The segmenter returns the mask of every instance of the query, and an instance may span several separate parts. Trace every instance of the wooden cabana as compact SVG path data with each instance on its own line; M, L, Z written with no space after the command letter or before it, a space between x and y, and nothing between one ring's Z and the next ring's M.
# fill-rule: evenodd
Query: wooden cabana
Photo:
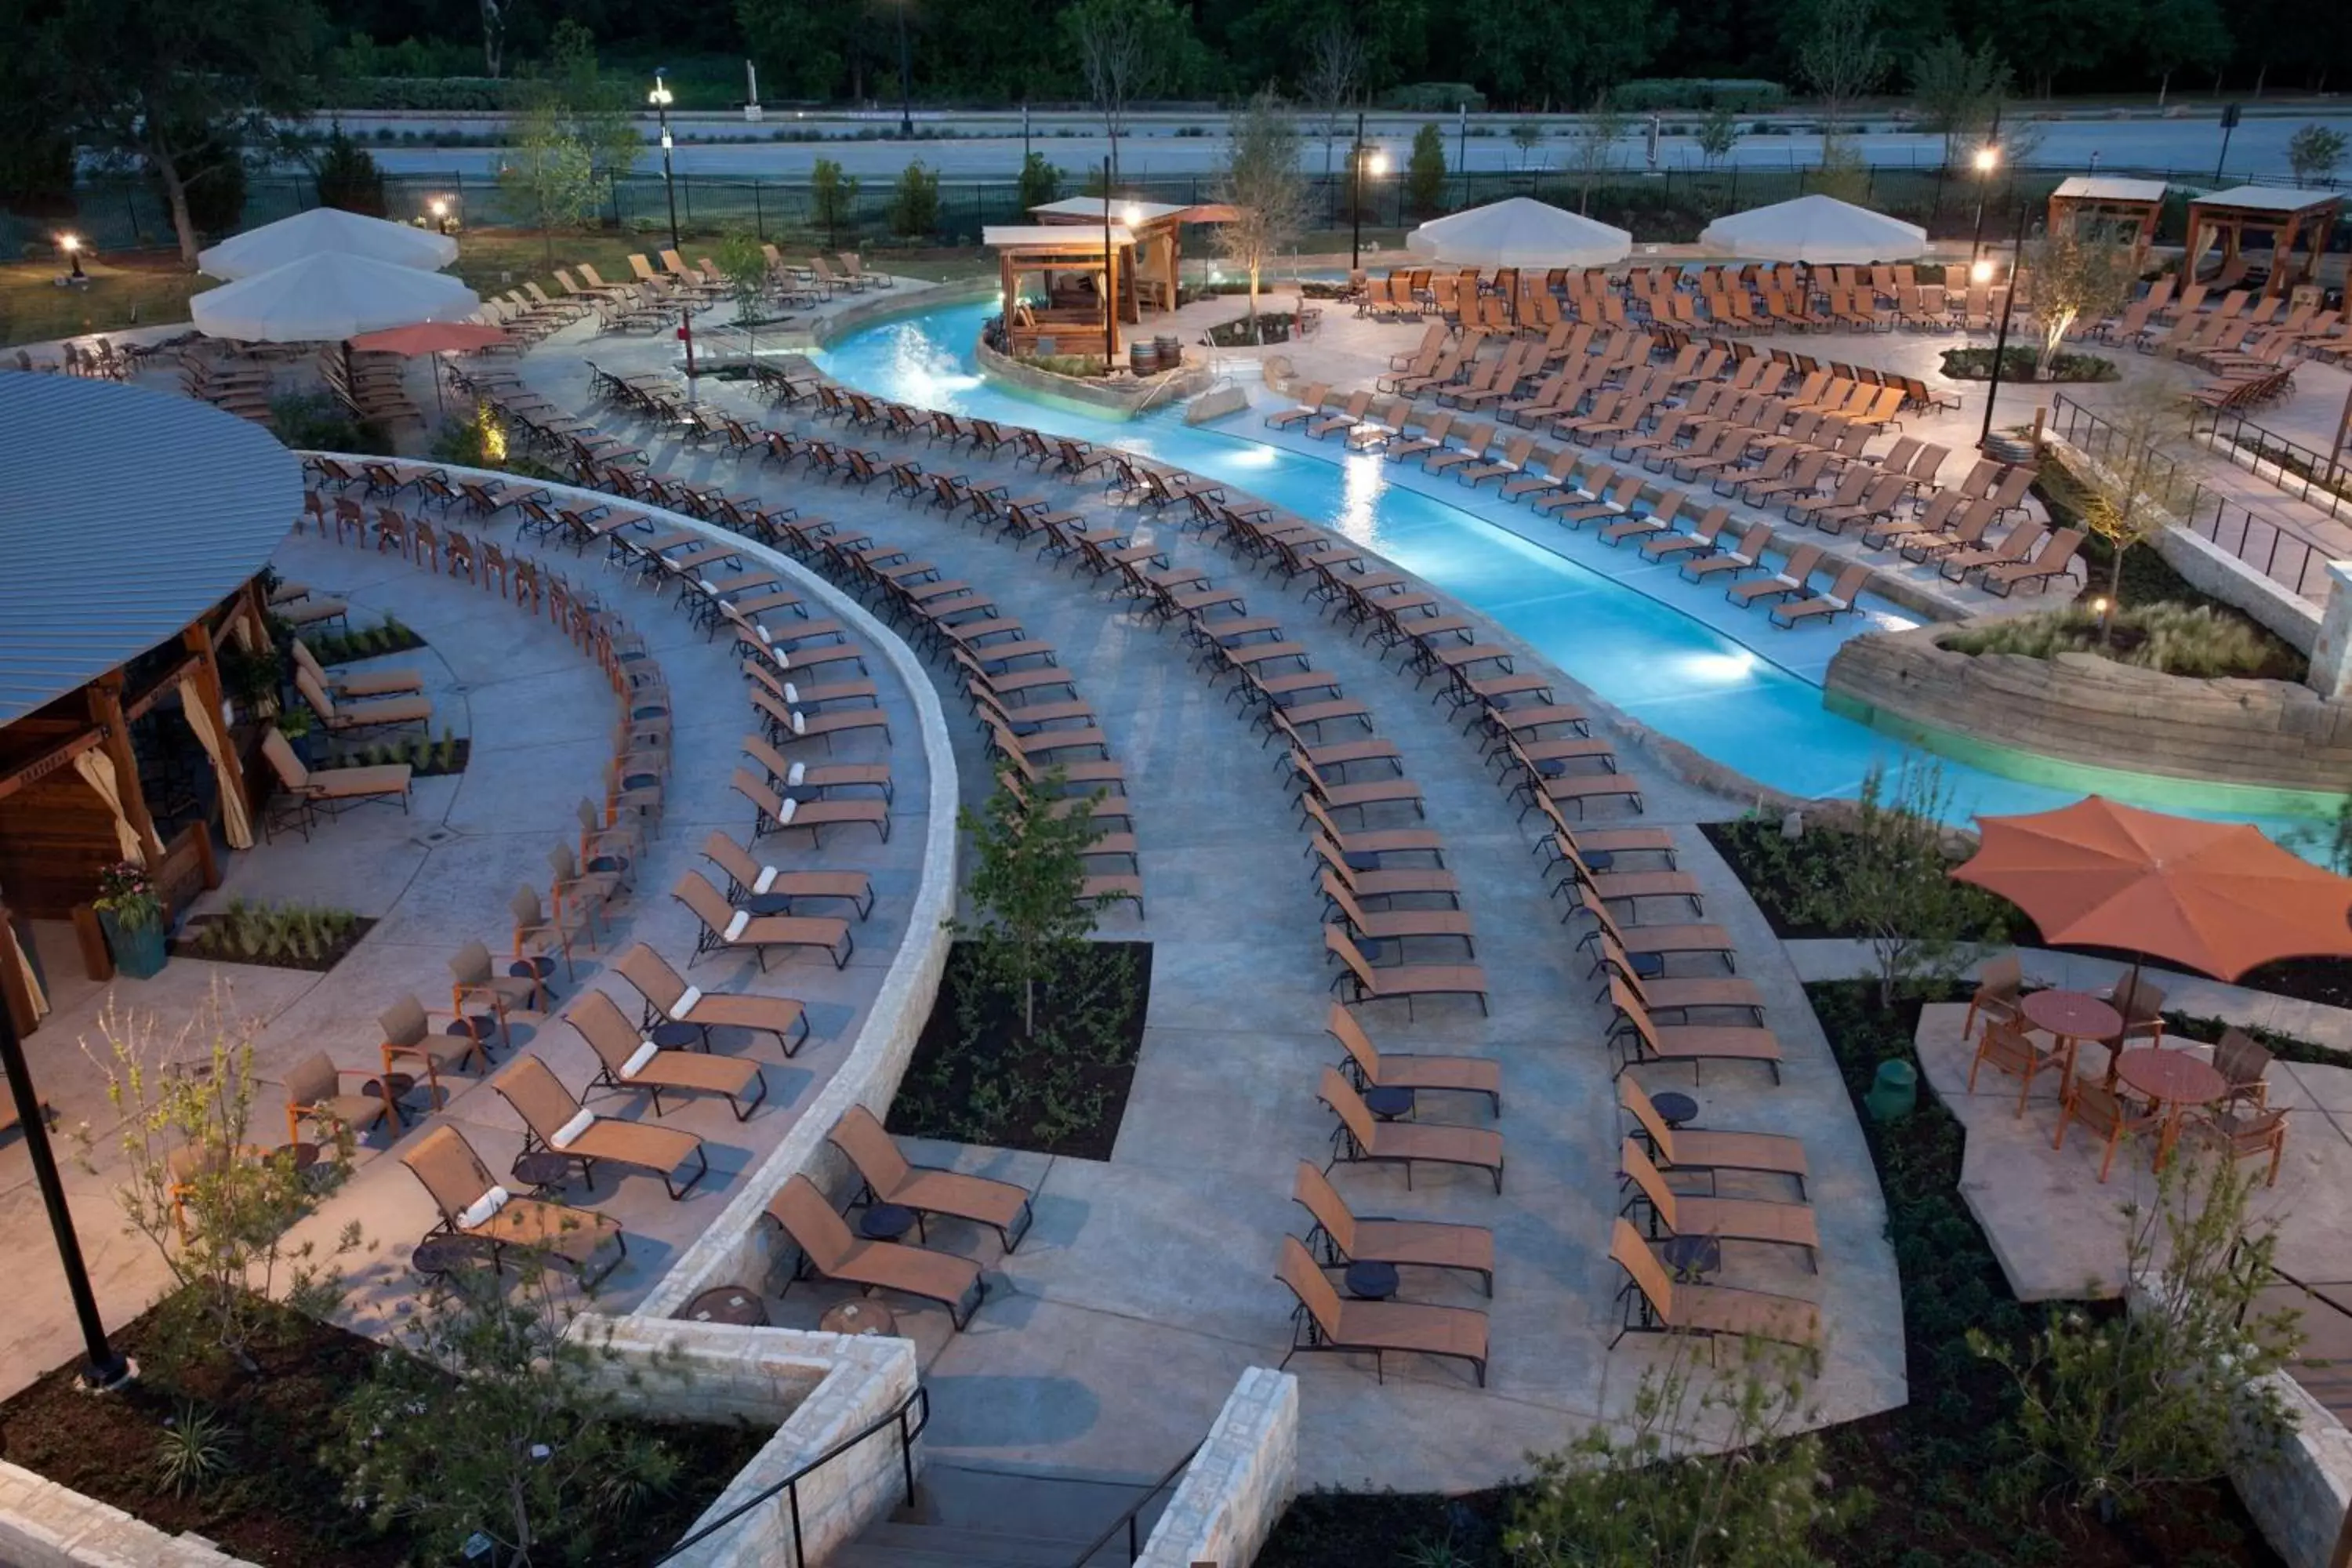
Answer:
M199 887L218 885L215 829L235 848L250 843L252 810L240 743L252 737L228 707L219 666L226 644L268 647L266 603L257 579L300 510L299 463L264 429L199 402L98 380L0 375L0 426L10 437L0 456L0 995L22 1032L38 1021L42 987L27 941L33 921L72 921L96 967L104 962L89 909L102 868L122 859L145 864L166 901L182 907Z
M1131 235L1123 264L1140 308L1168 311L1176 309L1183 228L1186 225L1231 221L1232 207L1210 204L1172 205L1112 197L1108 204L1109 221ZM1029 210L1039 225L1061 226L1092 226L1098 233L1107 217L1103 197L1076 196L1034 206Z
M2216 287L2232 287L2250 270L2243 248L2248 231L2271 236L2271 262L2263 293L2275 295L2314 278L2341 210L2344 198L2329 191L2245 185L2191 200L2188 212L2187 254L2182 277L2194 281L2208 244L2218 239L2222 250L2218 276L2207 281ZM2308 241L2308 253L2297 258L2298 243Z
M2136 257L2144 256L2154 240L2168 186L2161 181L2095 176L2069 176L2057 186L2049 199L2048 228L2051 234L2073 233L2084 241L2131 244Z
M1003 321L1013 353L1102 354L1108 366L1120 350L1119 322L1140 325L1140 305L1133 285L1133 231L1114 223L1111 226L1068 225L985 226L982 241L998 255ZM1118 304L1107 323L1102 301L1107 294ZM1024 290L1024 279L1037 279L1034 300ZM1040 342L1051 342L1051 351L1039 349Z

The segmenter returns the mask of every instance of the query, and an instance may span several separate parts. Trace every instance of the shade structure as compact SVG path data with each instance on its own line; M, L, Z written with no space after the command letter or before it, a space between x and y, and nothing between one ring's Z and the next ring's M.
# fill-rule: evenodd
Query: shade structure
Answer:
M1819 193L1719 218L1701 232L1700 244L1717 254L1758 260L1845 265L1910 260L1928 248L1925 229Z
M1416 256L1461 267L1533 269L1606 266L1627 258L1633 245L1631 233L1526 197L1512 197L1424 223L1406 236L1406 245Z
M198 254L199 270L209 276L231 281L261 274L295 260L318 254L346 254L427 271L447 267L458 255L456 242L444 235L331 207L314 208L236 236Z
M428 321L367 333L349 339L348 347L356 352L385 352L409 357L444 352L469 353L510 342L505 330L487 323L466 321Z
M190 307L195 327L209 335L259 342L326 342L420 322L462 321L480 309L478 297L456 278L343 253L320 253L193 297Z
M2147 812L2092 795L2072 806L2027 816L1979 818L1983 838L1979 852L1951 875L2008 898L2034 921L2046 942L2127 950L2231 982L2263 963L2292 957L2352 955L2352 881L2305 862L2247 824L2218 824Z

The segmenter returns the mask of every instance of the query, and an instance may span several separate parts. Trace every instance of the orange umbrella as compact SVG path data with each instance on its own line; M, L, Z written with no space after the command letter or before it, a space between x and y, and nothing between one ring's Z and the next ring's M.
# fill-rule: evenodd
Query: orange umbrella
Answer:
M2006 897L2025 911L2049 942L2132 951L2231 982L2262 964L2288 957L2352 955L2352 881L2322 869L2281 848L2253 826L2207 822L2139 810L2094 795L2065 808L2027 816L1980 818L1980 850L1951 875Z
M511 341L502 329L483 323L460 321L428 321L362 334L346 340L347 362L350 351L394 353L406 357L446 352L473 352ZM439 366L435 366L436 408L444 409Z

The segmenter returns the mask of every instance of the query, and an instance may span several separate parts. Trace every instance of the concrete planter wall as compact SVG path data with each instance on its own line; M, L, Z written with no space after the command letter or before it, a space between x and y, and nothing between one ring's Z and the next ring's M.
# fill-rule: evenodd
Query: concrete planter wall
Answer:
M982 342L975 345L977 361L983 374L1017 393L1075 405L1089 413L1122 419L1134 417L1148 407L1166 407L1206 389L1214 377L1206 363L1192 359L1177 371L1139 380L1095 380L1057 374L1015 360Z
M1241 1567L1252 1562L1296 1492L1298 1392L1295 1376L1259 1366L1245 1370L1184 1474L1139 1558L1139 1568L1191 1568L1198 1563Z

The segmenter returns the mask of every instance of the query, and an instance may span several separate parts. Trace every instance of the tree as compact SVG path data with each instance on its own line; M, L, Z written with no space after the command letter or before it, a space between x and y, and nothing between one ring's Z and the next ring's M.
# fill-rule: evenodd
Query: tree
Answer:
M1434 122L1427 122L1417 130L1409 158L1406 178L1408 199L1417 213L1435 212L1442 200L1447 169L1442 132Z
M2286 152L2296 184L2306 187L2332 185L2347 150L2346 134L2324 124L2311 123L2300 127L2289 139Z
M1118 172L1118 142L1133 101L1159 89L1191 43L1187 16L1168 0L1080 0L1063 15L1082 68L1090 100L1102 115L1109 145L1110 175L1115 184Z
M1218 252L1247 273L1248 315L1254 342L1257 340L1257 300L1262 268L1304 229L1307 207L1307 189L1299 169L1300 138L1297 124L1281 100L1270 90L1263 90L1230 121L1228 162L1222 176L1220 200L1233 208L1234 217L1211 230Z
M2122 1208L2128 1310L2092 1319L2072 1303L2053 1307L2045 1327L2021 1350L1970 1331L1974 1351L2010 1372L2021 1397L2017 1423L2032 1468L2084 1508L2130 1512L2157 1489L2218 1480L2239 1462L2268 1453L2294 1423L2274 1377L2300 1341L2291 1314L2257 1311L2277 1245L2274 1227L2249 1226L2248 1207L2259 1170L2227 1157L2176 1157L2158 1171L2154 1205Z
M859 8L845 5L826 5L818 0L735 0L735 14L747 46L769 90L783 98L828 99L838 93L844 72L845 26L854 22Z
M1513 124L1511 137L1514 143L1521 152L1523 171L1528 166L1535 148L1540 145L1543 136L1543 129L1540 123L1532 120L1524 120Z
M2120 607L2125 557L2131 548L2154 537L2166 524L2166 507L2178 465L2170 452L2186 429L2185 405L2155 384L2138 384L2105 411L2115 434L2101 460L2067 465L2066 473L2081 489L2078 521L2104 542L2111 554L2106 596L2111 606ZM2107 646L2110 619L2102 624L2101 646Z
M2122 310L2131 295L2138 273L2134 252L2129 246L2084 241L2070 231L2049 235L2029 245L2025 260L2036 322L2042 341L2036 374L2046 378L2068 332L2080 319L2101 320Z
M910 161L895 184L889 216L892 232L907 238L930 236L937 228L940 208L940 176L919 159Z
M1853 1506L1825 1491L1826 1458L1806 1396L1812 1358L1803 1351L1750 1341L1741 1350L1738 1366L1699 1374L1692 1335L1667 1334L1665 1363L1643 1371L1623 1427L1598 1422L1564 1453L1537 1458L1535 1480L1515 1510L1504 1542L1511 1562L1528 1568L1789 1568L1822 1563L1820 1543L1845 1527Z
M2227 63L2233 43L2216 0L2142 0L2138 34L2149 69L2159 75L2158 106L2165 104L2172 74L2185 67L2213 70Z
M738 323L745 327L751 362L757 363L755 323L768 297L770 271L766 250L755 233L737 228L722 236L711 259L728 283L729 293L736 307Z
M1019 199L1024 212L1055 201L1060 195L1061 173L1043 153L1033 151L1027 154L1019 176Z
M1960 166L1962 147L1989 125L2009 86L2010 70L1990 41L1971 50L1954 37L1945 37L1915 56L1911 63L1912 99L1921 128L1944 138L1943 165L1948 170Z
M1740 123L1737 113L1727 105L1718 105L1706 114L1699 125L1695 139L1705 160L1710 165L1720 163L1733 152L1740 134Z
M1598 100L1570 133L1569 163L1577 176L1580 214L1589 214L1591 191L1603 174L1612 166L1615 146L1626 132L1629 121L1604 98Z
M1843 136L1825 136L1821 159L1808 184L1808 190L1857 205L1868 203L1871 178L1869 167L1853 138Z
M223 0L218 4L188 5L180 0L58 0L51 16L30 40L45 79L41 100L56 124L101 158L142 167L157 180L170 211L183 261L192 270L203 241L190 206L188 160L206 152L268 139L272 121L306 112L312 89L311 43L320 26L309 0Z
M960 807L958 827L971 837L973 858L968 894L976 919L948 921L957 935L978 942L978 970L986 985L1019 998L1024 1033L1036 1034L1035 1006L1038 984L1067 970L1093 930L1105 900L1086 895L1086 854L1100 834L1090 809L1099 792L1076 803L1065 800L1066 777L1057 766L1034 786L1034 799L1010 787L1011 772L1004 772L982 815Z
M587 150L592 172L607 180L626 177L646 146L635 122L634 95L624 83L601 75L593 35L582 25L569 18L558 23L551 37L550 67L546 85L562 113L566 131Z
M1875 0L1814 0L1797 57L1800 73L1822 102L1824 151L1852 104L1881 84L1891 63L1875 15Z
M1364 83L1365 54L1363 44L1343 17L1330 16L1309 37L1298 79L1303 100L1322 121L1325 153L1323 174L1327 184L1331 176L1335 142L1340 132L1340 113L1356 99Z
M333 128L320 153L311 161L320 205L378 217L387 216L383 177L371 153L352 142L338 123Z
M499 182L512 202L530 218L542 236L546 265L553 267L552 237L555 228L582 226L595 215L599 201L595 171L590 148L569 130L561 104L544 96L509 125L511 150L499 170Z
M505 38L506 0L478 0L486 74L494 79L501 76Z
M826 231L828 247L837 247L839 228L854 223L859 185L857 178L845 176L838 161L820 158L813 163L810 185L812 223Z

